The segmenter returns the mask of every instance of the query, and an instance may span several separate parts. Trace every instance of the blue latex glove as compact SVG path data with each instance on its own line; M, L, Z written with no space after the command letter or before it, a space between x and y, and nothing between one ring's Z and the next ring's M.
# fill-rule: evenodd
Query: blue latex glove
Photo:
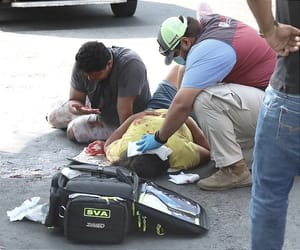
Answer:
M144 134L141 139L135 144L139 146L137 150L142 152L143 153L149 150L158 148L162 146L163 144L160 143L155 140L154 135L150 134Z

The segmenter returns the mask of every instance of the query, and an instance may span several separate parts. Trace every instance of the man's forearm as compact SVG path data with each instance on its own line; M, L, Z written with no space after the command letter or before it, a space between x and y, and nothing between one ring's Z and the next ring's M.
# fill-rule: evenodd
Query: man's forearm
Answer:
M260 32L261 33L265 36L267 36L271 35L274 31L276 27L275 28L274 17L272 11L272 0L247 0L249 6L252 12L256 19Z
M188 109L184 108L185 109L181 109L181 105L177 105L176 103L172 103L172 105L168 112L164 122L159 131L159 138L163 141L167 141L169 137L175 133L184 123L188 117L191 112L192 108Z
M164 122L164 123L159 131L159 138L161 143L168 140L168 138L172 136L184 123L189 114L189 113L186 114L182 113L179 117L177 114L176 119L171 119L175 116L171 115L167 116L165 121Z

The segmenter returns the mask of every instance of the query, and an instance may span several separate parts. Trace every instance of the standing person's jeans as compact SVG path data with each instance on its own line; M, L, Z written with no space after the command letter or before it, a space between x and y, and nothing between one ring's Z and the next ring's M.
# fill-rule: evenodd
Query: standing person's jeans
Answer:
M251 228L251 250L273 250L282 249L284 239L288 202L288 196L294 181L294 177L300 173L300 96L288 95L277 91L269 86L266 91L264 101L258 119L255 138L254 159L252 168L253 174L252 194L250 206Z

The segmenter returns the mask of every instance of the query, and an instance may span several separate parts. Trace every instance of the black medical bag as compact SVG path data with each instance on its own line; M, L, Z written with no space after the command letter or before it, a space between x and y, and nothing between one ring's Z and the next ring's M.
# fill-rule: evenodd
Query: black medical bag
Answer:
M56 174L51 181L49 211L44 224L49 227L57 227L63 229L65 235L69 240L77 242L100 243L118 243L122 241L127 233L129 232L132 218L131 209L132 204L137 197L138 183L138 178L133 172L121 167L113 167L105 168L97 166L87 165L73 165Z
M192 234L197 235L205 233L208 229L207 216L205 210L199 203L176 192L160 186L149 180L139 178L135 173L123 167L117 166L111 166L101 167L96 165L83 164L79 165L71 165L53 176L51 184L50 193L49 211L44 224L49 227L54 227L62 229L66 238L74 242L95 243L120 243L130 231L134 231L144 233L154 233L161 236L171 233L180 234Z

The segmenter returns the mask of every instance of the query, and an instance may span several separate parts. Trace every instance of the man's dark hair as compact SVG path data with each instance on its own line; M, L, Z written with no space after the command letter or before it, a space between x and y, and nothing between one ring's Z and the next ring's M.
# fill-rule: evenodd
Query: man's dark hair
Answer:
M186 37L198 37L200 35L201 31L201 29L198 20L192 17L188 16L187 18L188 24L188 26L184 35ZM183 23L183 17L181 16L179 18Z
M138 155L130 157L127 157L127 151L121 155L120 160L117 161L112 163L112 165L116 165L125 167L135 172L138 176L143 178L156 177L161 175L165 173L169 167L169 160L161 160L157 155L153 154L146 154Z
M91 41L83 44L78 51L75 57L76 63L76 67L80 70L86 73L96 72L97 71L105 69L107 63L111 58L111 54L108 48L106 48L104 44L100 42L95 41Z

